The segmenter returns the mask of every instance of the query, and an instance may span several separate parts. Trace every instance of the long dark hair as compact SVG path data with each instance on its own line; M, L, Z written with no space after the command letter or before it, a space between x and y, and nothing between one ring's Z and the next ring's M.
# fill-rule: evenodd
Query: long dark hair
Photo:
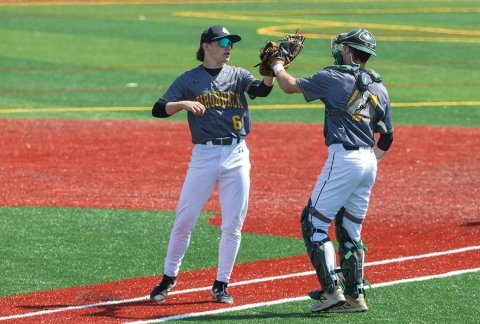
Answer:
M196 55L196 59L202 62L203 62L205 57L205 53L203 48L201 44L199 48L197 51Z

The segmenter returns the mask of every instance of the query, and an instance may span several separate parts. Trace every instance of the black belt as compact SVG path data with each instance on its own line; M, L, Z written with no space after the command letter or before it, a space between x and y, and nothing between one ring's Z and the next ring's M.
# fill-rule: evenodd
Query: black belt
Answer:
M345 150L351 151L355 150L359 150L359 147L346 145L344 144L342 144Z
M207 142L211 142L214 145L232 145L232 144L235 140L237 144L240 143L240 139L238 138L216 138L209 141L200 143L203 144L207 144Z

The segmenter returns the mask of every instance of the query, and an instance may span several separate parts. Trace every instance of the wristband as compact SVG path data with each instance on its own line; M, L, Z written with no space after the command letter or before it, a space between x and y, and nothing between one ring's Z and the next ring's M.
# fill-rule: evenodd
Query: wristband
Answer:
M285 70L283 65L279 63L278 63L273 66L273 70L275 74L275 75L279 73L280 71Z

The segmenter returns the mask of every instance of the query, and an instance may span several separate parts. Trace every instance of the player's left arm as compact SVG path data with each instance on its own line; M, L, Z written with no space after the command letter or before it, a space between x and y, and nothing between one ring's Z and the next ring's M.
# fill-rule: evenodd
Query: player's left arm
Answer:
M393 124L391 108L391 102L388 93L386 89L382 83L376 83L378 86L377 99L379 104L376 108L378 115L375 124L375 132L379 133L380 135L376 144L373 149L376 157L377 161L381 160L389 149L393 141L394 128Z
M274 82L274 78L272 77L264 77L263 81L257 80L256 80L252 82L251 83L246 91L250 98L253 99L257 97L265 97L269 95L273 87Z
M273 87L275 79L275 77L265 76L262 81L266 86L271 88L272 87Z
M381 133L378 140L377 145L373 148L377 161L380 161L387 152L389 149L393 141L393 132L389 132L391 133Z

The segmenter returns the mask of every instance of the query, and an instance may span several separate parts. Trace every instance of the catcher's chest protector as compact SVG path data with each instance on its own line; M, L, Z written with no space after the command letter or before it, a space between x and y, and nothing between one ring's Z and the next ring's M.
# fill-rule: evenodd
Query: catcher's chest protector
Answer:
M358 122L363 118L366 118L372 121L376 120L376 108L378 104L378 100L376 96L372 94L367 90L362 92L357 89L356 88L348 103L344 108L352 117L352 119Z
M339 66L328 67L342 72L354 75L356 81L354 90L346 106L338 110L334 110L330 114L333 118L337 115L350 115L354 121L359 122L364 118L374 122L376 121L377 115L376 111L378 104L378 99L376 95L372 94L369 90L369 85L375 83L381 83L381 78L377 73L372 70L364 71L360 71L357 67L353 67L349 65L341 65Z

